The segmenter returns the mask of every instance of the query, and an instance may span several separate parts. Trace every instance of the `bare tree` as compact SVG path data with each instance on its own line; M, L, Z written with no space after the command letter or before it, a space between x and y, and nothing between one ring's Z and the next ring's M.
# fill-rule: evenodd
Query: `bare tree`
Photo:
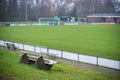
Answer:
M99 1L96 1L95 5L96 9L96 13L114 13L115 11L112 1L113 0L101 0L103 1L97 0ZM99 6L96 4L99 3ZM100 10L102 11L99 11Z
M7 14L6 16L7 6L7 2L5 0L1 0L0 3L0 18L5 18L6 18ZM3 19L0 19L1 20Z
M27 16L28 20L37 20L41 17L46 17L63 16L73 16L77 18L80 17L86 17L87 15L102 13L120 13L120 0L0 0L0 18L24 18L25 20L26 3L25 5L26 1L28 1L27 4Z
M120 0L112 0L112 2L114 6L115 11L116 13L120 13Z

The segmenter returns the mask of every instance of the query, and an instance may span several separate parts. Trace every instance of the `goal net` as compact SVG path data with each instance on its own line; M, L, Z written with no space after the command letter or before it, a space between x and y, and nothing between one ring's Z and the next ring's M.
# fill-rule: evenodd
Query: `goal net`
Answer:
M39 24L44 25L58 25L59 19L53 18L39 18Z
M87 22L86 18L78 18L78 23L86 23Z

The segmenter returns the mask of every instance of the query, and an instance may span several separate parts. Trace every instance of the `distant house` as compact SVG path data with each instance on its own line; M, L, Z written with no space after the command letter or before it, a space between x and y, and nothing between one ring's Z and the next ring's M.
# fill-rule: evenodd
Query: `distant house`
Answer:
M91 15L87 16L87 21L90 23L113 23L120 24L120 14L93 14L95 15Z

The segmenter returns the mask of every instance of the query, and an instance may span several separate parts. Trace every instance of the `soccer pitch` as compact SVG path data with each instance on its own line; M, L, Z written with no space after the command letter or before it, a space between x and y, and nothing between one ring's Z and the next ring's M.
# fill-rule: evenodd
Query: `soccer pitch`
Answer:
M33 45L44 46L50 48L62 50L79 53L81 54L85 54L90 55L97 56L114 59L120 60L120 25L118 24L99 24L94 25L88 24L80 24L82 25L72 26L73 25L65 26L32 26L14 27L0 27L0 39L3 40L13 41L16 42L29 44Z

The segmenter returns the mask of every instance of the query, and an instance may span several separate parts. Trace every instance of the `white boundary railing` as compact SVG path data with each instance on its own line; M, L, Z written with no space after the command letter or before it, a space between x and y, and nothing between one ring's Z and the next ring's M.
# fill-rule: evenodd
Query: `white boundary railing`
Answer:
M109 59L103 58L97 56L93 56L83 55L78 53L74 53L60 50L51 49L43 47L35 46L24 44L12 42L1 40L0 39L0 44L1 46L5 46L6 48L6 43L12 43L13 44L19 49L30 51L37 53L44 52L48 54L51 53L51 54L55 54L57 57L62 58L63 58L76 61L81 62L92 64L99 66L109 67L110 68L119 69L120 71L120 61L116 60Z

